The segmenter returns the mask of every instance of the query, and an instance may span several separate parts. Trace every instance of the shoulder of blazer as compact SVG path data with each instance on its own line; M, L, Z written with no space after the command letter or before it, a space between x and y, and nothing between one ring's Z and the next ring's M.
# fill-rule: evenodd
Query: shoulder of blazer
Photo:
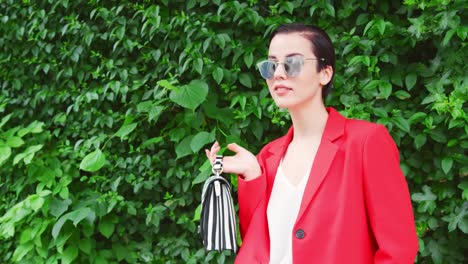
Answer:
M365 141L368 137L374 133L378 133L378 131L385 130L387 130L385 126L384 125L371 122L365 120L351 119L346 119L346 126L345 131L346 137L349 141L349 139L354 140L360 140Z

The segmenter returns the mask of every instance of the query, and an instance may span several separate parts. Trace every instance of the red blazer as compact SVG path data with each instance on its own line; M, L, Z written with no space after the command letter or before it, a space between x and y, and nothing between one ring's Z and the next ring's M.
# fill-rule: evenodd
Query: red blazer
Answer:
M329 115L322 139L305 189L299 213L291 235L294 264L303 263L334 264L398 263L403 264L414 263L418 248L418 242L408 187L399 165L399 154L396 145L384 126L360 120L346 119L332 108L327 108ZM269 236L266 210L279 162L293 136L293 127L286 135L266 145L257 156L263 174L254 180L246 181L239 177L238 190L240 229L243 241L235 261L236 264L269 263Z

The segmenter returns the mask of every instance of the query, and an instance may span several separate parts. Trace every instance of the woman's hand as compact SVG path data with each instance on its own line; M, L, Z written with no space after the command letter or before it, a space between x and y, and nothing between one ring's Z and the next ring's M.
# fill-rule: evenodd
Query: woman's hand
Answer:
M223 172L230 173L238 174L243 176L245 180L251 180L257 178L261 173L261 169L259 164L256 158L252 153L245 149L234 143L232 143L227 145L227 148L236 154L233 156L223 156ZM220 149L219 143L217 141L212 145L211 150L205 149L206 156L210 161L212 165L216 157L217 153Z

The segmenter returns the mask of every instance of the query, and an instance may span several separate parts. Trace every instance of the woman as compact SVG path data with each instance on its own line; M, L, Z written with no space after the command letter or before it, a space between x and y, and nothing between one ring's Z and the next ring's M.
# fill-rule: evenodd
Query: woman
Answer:
M240 227L243 241L235 263L327 263L413 263L417 252L417 239L408 187L399 165L399 154L394 142L384 126L360 120L346 119L335 110L324 106L323 98L329 92L334 73L335 57L330 37L321 29L300 24L288 24L280 27L271 34L268 60L258 64L262 77L266 79L270 93L278 107L288 109L293 124L286 135L267 144L256 157L247 150L235 144L226 146L236 155L224 157L224 172L239 174L238 191ZM216 142L205 154L212 162L221 146Z

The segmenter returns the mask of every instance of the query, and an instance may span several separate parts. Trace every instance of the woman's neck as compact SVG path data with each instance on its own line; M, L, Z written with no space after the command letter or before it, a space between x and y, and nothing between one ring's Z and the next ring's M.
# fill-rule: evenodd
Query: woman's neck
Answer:
M324 104L321 98L315 102L310 102L309 104L298 107L295 109L289 109L290 114L294 129L294 136L293 141L299 141L319 139L320 140L326 125L328 117L328 113Z

